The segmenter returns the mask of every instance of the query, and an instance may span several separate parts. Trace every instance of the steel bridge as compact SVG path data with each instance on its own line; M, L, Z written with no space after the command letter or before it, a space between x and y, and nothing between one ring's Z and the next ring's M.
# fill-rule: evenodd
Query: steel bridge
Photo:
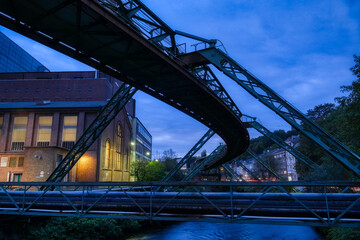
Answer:
M316 182L312 183L296 182L241 183L229 182L148 182L86 183L35 183L0 183L0 212L5 215L38 216L88 217L140 219L151 220L226 222L297 225L328 226L360 227L360 193L345 193L352 188L359 188L359 182ZM43 191L39 190L45 187L49 190Z
M360 157L307 117L243 67L232 59L218 40L204 38L172 29L139 0L60 0L56 1L38 0L2 0L0 4L0 24L21 34L125 82L65 157L45 183L23 183L19 185L1 182L1 214L48 215L52 212L64 214L69 208L61 209L63 202L52 201L60 196L68 202L72 208L70 215L83 213L88 216L106 216L103 214L87 215L96 209L92 207L85 210L84 200L90 201L90 205L99 207L99 211L120 212L131 212L134 206L114 205L109 196L127 196L131 199L141 197L159 207L159 202L152 202L158 195L170 203L179 193L170 192L153 194L154 186L157 192L164 186L169 186L172 176L216 133L223 139L226 145L219 146L182 180L188 181L201 170L222 166L233 178L244 180L230 169L226 162L239 159L240 155L246 151L250 142L247 128L252 127L295 156L298 160L312 168L318 166L312 160L287 144L252 117L242 114L211 69L216 68L281 117L299 132L313 141L334 159L353 172L356 177L360 177ZM164 179L163 183L127 183L109 184L97 183L71 184L59 183L137 90L141 90L187 114L207 126L209 130L169 174ZM255 183L232 183L224 186L230 187L229 193L221 195L219 202L208 201L212 207L194 210L195 214L205 214L204 209L208 209L208 214L221 210L222 216L233 221L243 221L243 214L234 212L240 210L250 214L248 220L260 213L262 208L268 203L271 209L267 209L265 215L275 221L276 217L289 217L295 222L314 223L301 207L313 214L320 225L349 225L349 221L358 224L357 206L360 198L357 194L337 192L330 196L326 193L331 185L303 183L306 187L312 186L325 189L323 195L316 193L300 193L293 195L286 188L297 189L298 183ZM209 200L215 193L202 193L197 187L207 187L206 183L182 183L174 184L178 188L188 186L197 191L197 195L183 195ZM256 195L233 193L234 189L257 187L262 186L265 190ZM187 52L186 45L176 42L178 36L197 41L194 51ZM131 188L136 185L150 188L150 194L124 191L124 186ZM358 187L358 181L349 183L332 183L330 190L338 189L344 186ZM278 179L282 180L278 173L265 164L260 158L254 158ZM147 208L134 202L148 216L153 219L152 207ZM223 211L219 206L229 197L237 201L230 200L231 206ZM95 187L107 187L105 193L92 191L89 195L84 193ZM282 198L291 197L298 205L290 205ZM260 201L262 205L257 210L247 211ZM183 206L189 214L197 206ZM79 187L81 191L74 191L68 194L68 188ZM243 200L250 205L244 209L244 205L236 205ZM286 207L275 205L276 201L284 203ZM325 208L320 203L325 196ZM243 166L249 174L254 175L250 170ZM339 199L351 199L341 203ZM77 205L72 204L75 197ZM166 214L176 213L169 210ZM179 206L185 203L179 201ZM21 191L8 191L18 189ZM36 189L42 191L30 191Z

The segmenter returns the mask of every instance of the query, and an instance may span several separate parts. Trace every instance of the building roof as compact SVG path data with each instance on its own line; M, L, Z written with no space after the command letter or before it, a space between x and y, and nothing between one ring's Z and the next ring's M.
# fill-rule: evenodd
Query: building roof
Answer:
M78 101L58 102L54 102L44 101L42 102L0 102L0 110L9 110L30 109L46 109L73 108L71 109L78 108L99 108L107 104L107 101Z

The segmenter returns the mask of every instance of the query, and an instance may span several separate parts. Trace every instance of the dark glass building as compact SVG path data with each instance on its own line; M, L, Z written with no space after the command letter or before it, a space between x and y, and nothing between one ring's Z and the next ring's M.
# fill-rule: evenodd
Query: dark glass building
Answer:
M43 65L33 57L15 43L4 34L0 31L0 73L3 72L49 72L49 70Z

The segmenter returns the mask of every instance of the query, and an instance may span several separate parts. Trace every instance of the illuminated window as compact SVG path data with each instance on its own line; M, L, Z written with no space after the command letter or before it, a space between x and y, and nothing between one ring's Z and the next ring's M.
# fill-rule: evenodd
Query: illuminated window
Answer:
M111 147L110 142L111 141L107 140L105 146L105 158L104 167L105 169L109 169L110 167L110 157L111 153L110 155Z
M52 121L52 117L50 116L40 116L39 118L39 122L37 140L37 146L49 146L50 142L51 135Z
M14 120L14 124L13 128L12 139L11 150L14 151L23 151L24 147L25 140L26 136L26 132L28 117L15 117Z
M118 124L117 131L116 151L115 156L114 169L116 170L120 170L121 168L121 158L122 140L122 129L120 124Z
M76 139L77 123L77 116L65 116L64 119L63 127L62 140L62 146L65 148L69 148L69 149L73 147L75 143Z

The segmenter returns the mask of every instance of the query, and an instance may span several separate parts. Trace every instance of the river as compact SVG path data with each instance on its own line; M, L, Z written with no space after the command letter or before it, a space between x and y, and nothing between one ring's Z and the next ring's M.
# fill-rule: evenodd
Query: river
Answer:
M127 238L127 240L235 240L273 240L271 239L280 240L319 240L323 239L315 232L313 228L306 226L269 225L251 224L220 223L192 222L183 222L168 226L163 229L154 230L150 232L146 233L137 234Z

